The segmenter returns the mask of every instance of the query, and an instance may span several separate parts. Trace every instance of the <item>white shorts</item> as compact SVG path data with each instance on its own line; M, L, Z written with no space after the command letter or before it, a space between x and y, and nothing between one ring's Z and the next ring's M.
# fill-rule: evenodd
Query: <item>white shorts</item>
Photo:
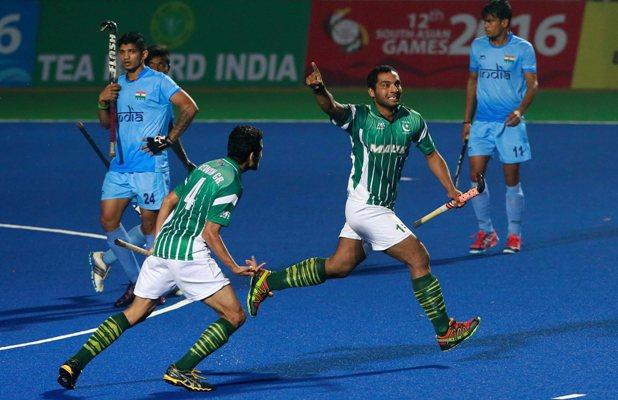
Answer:
M210 296L230 283L221 270L214 259L210 258L190 261L182 261L165 259L149 255L143 263L134 291L135 295L147 299L157 299L171 290L176 285L183 293L186 298L192 301L201 300Z
M399 219L391 209L381 206L369 205L348 199L345 208L346 222L339 236L341 237L363 241L370 244L374 251L383 251L399 243L411 235L414 236L404 223Z

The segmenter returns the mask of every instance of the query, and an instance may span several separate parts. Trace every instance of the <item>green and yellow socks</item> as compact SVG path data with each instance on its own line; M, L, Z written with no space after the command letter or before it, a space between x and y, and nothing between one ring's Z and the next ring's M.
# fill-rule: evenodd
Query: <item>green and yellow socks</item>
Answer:
M327 259L314 257L304 260L281 271L273 271L267 279L267 283L270 290L281 290L293 287L303 287L317 285L323 283L326 279L325 263Z
M449 324L449 318L446 311L445 303L439 282L436 277L429 273L426 275L412 280L414 293L416 298L424 310L431 322L437 335L442 335L448 330Z
M235 332L237 328L224 318L220 318L208 327L202 334L198 340L181 359L174 364L179 370L184 371L191 370L197 366L202 360L225 344L231 335Z
M123 312L108 317L96 330L88 340L76 354L70 358L78 361L80 369L82 369L96 356L104 350L116 340L125 331L130 328L130 324Z

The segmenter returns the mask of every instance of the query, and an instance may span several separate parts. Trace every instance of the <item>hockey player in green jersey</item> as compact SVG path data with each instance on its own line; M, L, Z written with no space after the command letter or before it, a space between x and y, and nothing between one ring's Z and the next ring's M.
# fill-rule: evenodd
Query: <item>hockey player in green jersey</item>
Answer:
M64 388L73 389L79 375L87 363L115 341L124 331L144 320L156 307L158 298L169 291L176 285L190 301L201 301L219 314L220 318L209 326L184 356L169 367L163 377L165 382L193 391L209 391L213 389L195 368L199 362L225 344L230 336L243 324L246 318L240 303L228 280L212 257L211 252L236 275L251 276L262 267L254 259L246 260L246 266L238 265L225 246L220 235L220 229L229 225L234 210L242 194L241 175L244 171L257 169L262 153L262 132L253 126L238 126L230 134L228 142L228 156L202 164L189 175L184 182L167 195L157 217L155 231L156 236L153 252L143 263L135 288L136 298L124 312L113 315L103 322L80 350L60 366L58 381Z
M461 206L457 199L461 193L454 186L447 166L434 144L425 122L419 113L400 104L402 88L400 79L396 69L385 65L374 68L367 77L368 93L372 100L370 105L339 104L326 88L317 65L312 63L313 71L306 79L306 83L312 90L318 105L331 119L333 123L346 131L350 136L352 144L352 168L348 184L348 197L345 208L346 222L339 236L339 242L335 253L328 258L309 258L280 271L259 270L252 278L247 300L247 306L251 315L255 316L261 303L273 292L293 287L301 287L321 284L328 279L345 277L366 258L365 246L370 246L376 251L382 251L409 267L414 294L434 327L438 344L443 351L453 348L472 335L480 324L480 318L476 317L464 322L459 322L448 316L440 285L436 277L430 272L429 255L425 247L396 215L393 210L402 169L411 146L415 146L425 157L429 168L447 192L448 196Z

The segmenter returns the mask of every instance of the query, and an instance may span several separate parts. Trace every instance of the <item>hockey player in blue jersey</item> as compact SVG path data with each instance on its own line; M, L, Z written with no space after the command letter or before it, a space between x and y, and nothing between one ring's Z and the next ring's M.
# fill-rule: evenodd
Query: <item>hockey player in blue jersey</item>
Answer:
M118 59L127 73L119 77L118 82L107 85L99 95L98 103L100 124L105 128L110 127L109 102L115 100L117 104L117 153L111 162L102 187L100 222L107 235L107 242L125 271L130 282L125 293L114 304L118 307L128 306L133 299L133 288L139 273L139 264L131 252L114 244L116 238L130 241L126 231L120 223L123 212L134 197L141 210L141 232L146 236L146 246L151 248L156 217L165 195L169 192L169 166L166 148L173 144L188 127L198 110L194 100L168 76L143 65L148 54L143 36L139 33L131 32L122 36L118 42ZM171 104L178 108L178 114L172 129L167 132L172 116ZM95 268L92 272L104 278L108 271L99 271Z
M461 139L469 138L470 177L474 186L479 173L485 174L486 167L495 149L502 163L506 189L506 210L508 221L508 235L503 253L515 253L521 250L521 225L524 206L524 196L520 180L520 164L532 158L526 130L524 115L535 95L538 87L535 53L532 45L527 41L513 34L509 29L513 11L507 0L490 0L483 9L482 14L486 36L475 39L471 45L469 76L467 85L466 104ZM485 191L471 201L478 221L479 230L469 251L474 254L479 254L496 245L499 240L491 220L489 191L486 186Z

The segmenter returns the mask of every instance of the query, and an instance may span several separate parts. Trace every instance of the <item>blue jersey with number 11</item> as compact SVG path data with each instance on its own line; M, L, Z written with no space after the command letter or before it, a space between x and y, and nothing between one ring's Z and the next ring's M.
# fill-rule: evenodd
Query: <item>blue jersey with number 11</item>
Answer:
M476 94L477 106L475 117L476 121L497 122L504 122L510 113L518 107L526 92L527 86L524 76L525 72L536 73L536 61L533 47L529 42L509 32L506 44L499 46L492 45L488 37L484 36L474 40L471 47L470 58L470 71L478 73Z
M153 70L145 66L136 79L131 81L124 75L119 77L118 82L121 87L117 101L118 136L121 147L117 148L117 153L122 152L123 161L120 165L118 155L110 162L110 170L118 172L166 172L170 170L166 150L154 156L141 150L145 143L145 138L167 134L169 124L173 116L171 109L171 97L181 89L171 78L164 74Z

